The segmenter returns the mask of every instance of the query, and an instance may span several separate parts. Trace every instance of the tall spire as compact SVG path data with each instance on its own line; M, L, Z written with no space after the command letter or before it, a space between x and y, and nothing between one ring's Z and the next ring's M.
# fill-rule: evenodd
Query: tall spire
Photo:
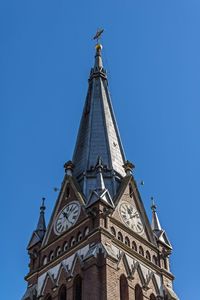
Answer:
M40 207L40 213L39 218L36 229L33 233L29 242L27 249L29 249L36 245L38 242L42 241L46 231L45 215L45 210L46 208L44 204L45 199L43 196L42 201L42 203Z
M102 171L102 175L104 179L105 186L109 191L112 198L116 193L117 188L121 178L126 175L123 166L125 162L125 156L118 129L113 110L109 92L106 71L103 67L102 56L102 45L96 44L96 49L94 66L91 70L90 74L88 91L83 112L73 157L74 170L73 174L77 179L87 199L88 199L91 191L95 189L96 185L95 174L96 157L101 157L104 163L104 167Z

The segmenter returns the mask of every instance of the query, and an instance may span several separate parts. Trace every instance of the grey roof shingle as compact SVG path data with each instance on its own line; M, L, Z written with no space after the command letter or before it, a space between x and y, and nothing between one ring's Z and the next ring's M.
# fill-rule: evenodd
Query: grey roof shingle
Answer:
M108 178L105 180L112 196L115 194L113 183L113 179L125 177L125 172L123 166L125 162L125 157L112 105L108 87L106 72L103 68L101 56L101 47L97 47L95 59L95 64L91 71L88 90L77 139L73 157L74 169L74 173L73 175L79 178L79 182L83 181L83 174L84 174L86 182L85 190L84 191L87 198L93 188L95 180L91 178L89 183L88 172L91 172L96 164L97 157L101 157L107 171L107 174L103 172L103 176Z

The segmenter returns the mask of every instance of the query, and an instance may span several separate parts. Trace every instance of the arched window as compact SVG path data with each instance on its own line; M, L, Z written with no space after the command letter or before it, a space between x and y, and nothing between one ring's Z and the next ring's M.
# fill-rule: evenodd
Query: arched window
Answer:
M152 258L153 263L157 265L158 263L158 262L157 258L154 254Z
M128 237L125 237L125 244L130 247L130 241Z
M142 289L139 285L136 285L135 290L135 300L143 300L143 296Z
M44 256L43 258L42 265L46 265L47 263L47 256Z
M68 248L68 242L64 242L63 249L63 251L66 251Z
M61 286L60 291L59 289L59 293L58 300L66 300L66 287L65 286Z
M76 239L73 237L72 236L70 243L70 247L74 246L76 242Z
M122 274L120 277L120 300L129 300L128 284L127 280L125 276L125 275Z
M57 247L56 252L56 256L59 256L61 253L61 247Z
M77 275L74 280L73 286L73 290L74 296L73 300L82 300L82 277L81 279L80 275Z
M136 251L137 251L137 246L135 241L133 241L132 244L132 249Z
M156 300L156 298L154 294L151 294L150 296L150 300Z
M82 233L80 231L77 235L77 242L81 241L82 237Z
M84 231L84 236L87 236L89 233L89 227L86 227Z
M149 251L147 249L146 254L146 260L147 258L150 262L151 261L151 257Z
M141 245L139 248L139 254L143 256L144 256L144 251Z
M118 240L122 241L123 243L123 237L121 233L122 232L118 232Z
M116 236L116 232L114 227L111 227L111 231L112 235Z
M49 255L49 261L52 261L54 258L54 252L52 250Z

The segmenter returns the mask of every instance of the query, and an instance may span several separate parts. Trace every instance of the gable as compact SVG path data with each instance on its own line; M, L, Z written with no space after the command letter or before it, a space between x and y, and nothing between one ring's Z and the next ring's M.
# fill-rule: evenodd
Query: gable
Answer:
M85 202L83 197L72 177L67 176L64 181L63 186L60 192L49 223L43 242L42 247L53 241L59 236L63 234L68 232L68 230L72 229L76 224L80 222L86 217L85 210Z
M27 248L28 250L32 247L36 245L37 243L41 242L41 238L40 237L36 231L34 231L32 235Z
M155 241L151 227L148 219L146 213L145 209L135 182L132 176L128 176L123 179L121 186L117 196L115 200L115 207L114 211L111 216L112 218L116 220L122 224L127 228L150 242L155 243Z

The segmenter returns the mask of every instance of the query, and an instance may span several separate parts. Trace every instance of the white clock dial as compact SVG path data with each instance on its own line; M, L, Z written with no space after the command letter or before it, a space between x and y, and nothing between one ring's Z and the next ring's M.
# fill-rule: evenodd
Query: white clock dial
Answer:
M57 217L55 222L54 225L54 232L58 235L59 235L70 228L72 226L76 223L79 217L80 213L80 204L76 201L72 201L62 209L62 210Z
M119 208L120 215L122 220L125 224L125 225L129 227L133 230L139 234L141 234L144 232L144 228L139 214L135 206L127 202L122 202Z

